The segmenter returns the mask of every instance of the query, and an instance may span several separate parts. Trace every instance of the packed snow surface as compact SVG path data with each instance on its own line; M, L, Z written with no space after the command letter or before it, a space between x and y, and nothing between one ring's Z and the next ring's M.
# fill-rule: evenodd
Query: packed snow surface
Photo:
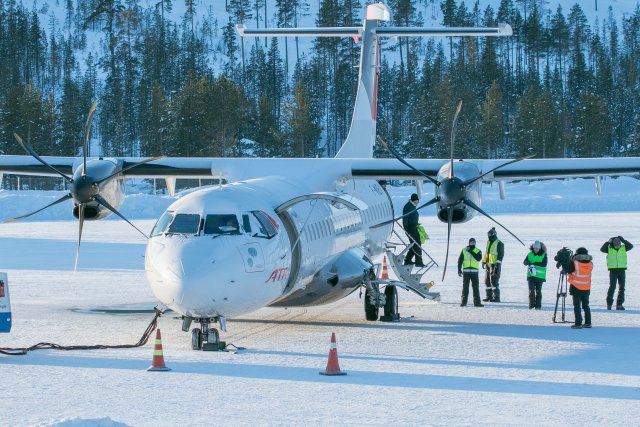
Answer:
M610 237L620 235L640 245L640 184L631 178L603 181L603 195L596 196L593 181L585 180L509 184L505 201L498 200L497 187L484 187L483 207L528 244L536 240L544 241L552 257L559 248L585 246L595 258L591 299L594 329L572 330L567 324L552 324L559 275L552 262L543 292L543 311L528 310L526 272L522 262L528 250L497 226L506 250L501 285L503 302L479 308L460 306L461 281L455 271L456 258L469 237L475 237L483 251L491 221L480 215L468 223L453 226L447 276L442 283L442 267L434 268L425 277L443 297L441 302L430 302L400 290L400 323L366 322L358 292L334 304L311 308L266 308L229 321L224 340L247 349L236 354L191 351L189 334L181 331L181 321L169 312L159 320L165 361L171 372L147 372L153 352L153 338L145 347L71 352L43 350L20 356L0 356L0 424L14 426L66 426L343 425L637 425L640 414L640 371L638 367L640 312L640 246L629 253L626 311L607 311L604 302L609 279L600 245ZM90 310L96 307L153 307L154 299L143 275L144 240L128 224L116 219L85 224L78 272L73 272L78 224L70 218L70 204L63 204L28 221L0 225L0 269L9 275L14 329L0 336L0 347L26 347L42 341L67 345L136 343L153 314L105 314ZM150 231L155 219L172 199L155 196L130 195L121 209L144 231ZM1 220L32 211L60 197L61 193L0 192ZM444 265L447 227L426 211L421 218L431 238L424 247L440 265ZM340 366L347 376L323 377L331 333L336 332ZM398 210L413 191L412 187L391 188ZM572 304L567 300L566 320L573 320Z

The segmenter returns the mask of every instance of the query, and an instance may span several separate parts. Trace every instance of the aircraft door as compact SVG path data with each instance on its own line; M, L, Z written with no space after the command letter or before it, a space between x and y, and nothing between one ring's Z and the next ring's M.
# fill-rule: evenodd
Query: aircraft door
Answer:
M300 235L291 216L290 215L287 210L284 210L277 213L284 226L289 239L292 250L291 259L291 266L287 283L283 291L283 295L291 290L296 282L300 270L301 260L301 242L298 240Z

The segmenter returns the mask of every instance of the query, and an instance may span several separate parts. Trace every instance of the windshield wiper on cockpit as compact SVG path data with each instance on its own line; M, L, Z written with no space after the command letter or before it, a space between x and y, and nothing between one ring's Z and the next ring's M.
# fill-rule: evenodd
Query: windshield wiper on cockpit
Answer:
M261 238L269 240L276 236L275 235L275 234L269 236L267 235L260 235L257 233L256 233L251 236L254 237Z

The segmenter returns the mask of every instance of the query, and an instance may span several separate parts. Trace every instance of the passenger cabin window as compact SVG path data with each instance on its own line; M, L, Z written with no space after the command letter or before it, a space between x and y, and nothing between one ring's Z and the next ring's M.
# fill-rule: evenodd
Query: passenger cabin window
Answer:
M151 237L160 235L165 232L170 222L173 217L173 212L167 211L159 218L154 227L151 233Z
M173 220L170 224L167 233L186 234L197 234L199 230L200 220L200 215L196 214L176 214Z
M233 234L240 234L241 232L237 216L233 214L211 214L206 216L204 227L203 234L208 235Z

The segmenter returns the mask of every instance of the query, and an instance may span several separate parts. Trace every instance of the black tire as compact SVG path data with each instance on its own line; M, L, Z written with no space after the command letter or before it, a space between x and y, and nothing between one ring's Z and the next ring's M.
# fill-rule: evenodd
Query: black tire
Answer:
M191 342L193 351L194 350L200 350L202 349L203 339L202 333L200 329L199 328L195 328L191 330L192 336L192 340Z
M378 307L370 303L369 293L368 289L365 293L364 298L364 302L365 316L367 321L377 321L378 319Z
M389 285L385 287L385 291L386 302L384 308L384 315L385 319L392 320L399 320L398 305L398 295L396 286Z

